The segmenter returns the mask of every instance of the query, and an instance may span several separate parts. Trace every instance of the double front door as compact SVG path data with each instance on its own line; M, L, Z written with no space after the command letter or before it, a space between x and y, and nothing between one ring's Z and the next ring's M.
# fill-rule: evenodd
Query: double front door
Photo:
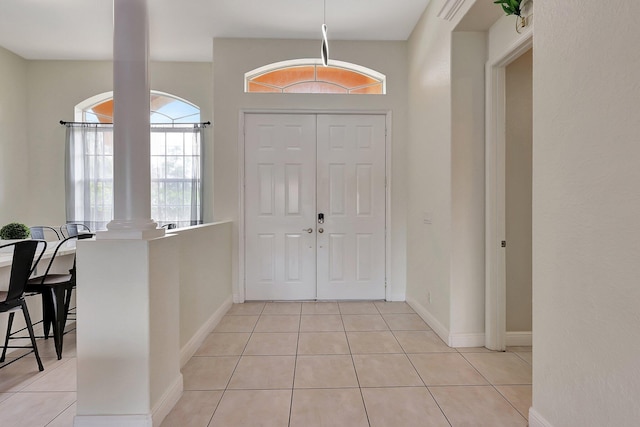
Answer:
M385 171L386 139L385 115L279 114L246 114L245 119L245 286L246 300L360 299L385 299L385 214L386 208Z

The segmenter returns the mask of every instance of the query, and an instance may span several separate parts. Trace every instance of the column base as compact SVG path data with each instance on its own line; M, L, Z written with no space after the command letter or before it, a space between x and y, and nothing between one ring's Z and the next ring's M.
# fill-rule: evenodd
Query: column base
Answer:
M165 229L157 227L157 223L151 219L145 220L113 220L107 224L107 231L103 231L96 233L97 239L149 239L165 236Z

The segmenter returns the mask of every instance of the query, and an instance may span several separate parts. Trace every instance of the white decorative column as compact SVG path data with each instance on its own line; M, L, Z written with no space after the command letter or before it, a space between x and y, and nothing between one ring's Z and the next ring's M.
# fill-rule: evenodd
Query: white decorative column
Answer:
M164 235L164 229L158 229L150 214L150 92L148 71L149 53L147 0L114 0L114 42L113 47L114 63L113 67L114 89L114 219L107 226L108 232L98 234L99 238L138 238L155 237Z
M148 25L147 0L114 0L114 175L115 219L109 223L107 231L99 233L96 240L80 240L77 245L77 412L74 427L150 427L159 425L182 395L183 383L180 367L179 265L180 243L176 235L166 235L150 217L150 151L148 59Z

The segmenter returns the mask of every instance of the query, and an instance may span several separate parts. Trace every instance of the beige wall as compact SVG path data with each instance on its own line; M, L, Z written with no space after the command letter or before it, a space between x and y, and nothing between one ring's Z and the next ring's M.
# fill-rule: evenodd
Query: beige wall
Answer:
M474 3L468 1L462 5L451 21L438 16L446 1L431 1L409 39L409 96L408 189L407 299L445 341L454 346L475 346L484 344L484 73L486 57L486 32L455 32L455 28Z
M638 361L640 350L640 285L640 190L640 119L638 108L640 97L640 50L632 46L640 39L640 27L635 24L640 12L640 2L560 2L552 0L535 0L535 16L533 95L533 284L534 300L533 407L536 420L531 426L636 426L640 417L640 365Z
M403 300L405 295L406 199L406 183L405 172L407 129L407 54L405 42L365 42L331 41L331 58L353 63L379 71L387 76L387 96L368 95L361 96L326 94L244 94L244 73L268 64L291 59L316 57L319 53L318 41L312 40L215 39L214 44L214 113L216 125L214 130L215 148L215 188L214 215L216 220L232 220L238 222L239 115L241 111L253 110L316 111L363 111L392 112L391 149L391 254L391 270L388 274L392 288L392 299ZM237 238L234 244L234 263L237 263Z
M532 49L524 54L506 67L505 73L506 113L506 136L505 140L506 154L505 183L506 237L507 242L506 255L506 328L507 332L531 331L532 293L531 259L532 255L532 234L531 225L532 203L532 127L533 123L532 110Z
M28 168L24 166L29 164L29 148L27 142L27 125L28 121L27 106L27 61L5 49L0 47L0 227L14 221L29 223L26 214L29 197L29 177Z
M28 130L23 140L29 154L21 154L24 158L22 172L16 171L10 175L19 177L21 173L28 176L28 184L24 183L19 186L21 192L32 194L16 214L28 224L60 224L65 221L64 162L64 148L65 128L59 124L59 120L74 121L74 106L92 96L112 90L112 63L104 61L26 61L17 59L23 64L20 72L25 86L21 97L24 107L17 122L29 120ZM200 107L203 122L212 118L212 96L211 63L150 63L151 88L176 95L192 102ZM210 185L205 198L205 221L212 221L212 186ZM206 152L212 153L212 131L208 131L209 139ZM4 103L4 94L9 92L1 91L0 103ZM5 79L0 77L0 85L5 84ZM212 164L212 157L206 160ZM11 81L20 81L16 77Z
M486 32L462 32L454 31L452 35L452 125L451 158L451 323L450 331L452 335L462 334L468 336L475 334L477 341L468 345L483 345L485 329L484 321L485 267L484 259L485 247L485 186L484 182L485 172L485 89L484 66L486 59Z
M451 33L455 25L436 16L443 2L431 1L409 39L409 138L407 146L407 186L408 190L407 225L407 299L423 307L431 318L430 324L446 341L450 325L450 314L451 190ZM432 224L425 224L425 213L430 220Z

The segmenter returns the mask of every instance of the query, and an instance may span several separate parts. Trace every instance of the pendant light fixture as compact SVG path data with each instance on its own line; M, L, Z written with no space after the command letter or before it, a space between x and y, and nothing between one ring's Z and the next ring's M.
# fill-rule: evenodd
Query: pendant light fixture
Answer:
M321 53L322 63L325 67L328 66L329 51L327 34L326 17L326 0L323 0L323 7L324 5L323 14L323 23L321 28L322 32L322 40Z

